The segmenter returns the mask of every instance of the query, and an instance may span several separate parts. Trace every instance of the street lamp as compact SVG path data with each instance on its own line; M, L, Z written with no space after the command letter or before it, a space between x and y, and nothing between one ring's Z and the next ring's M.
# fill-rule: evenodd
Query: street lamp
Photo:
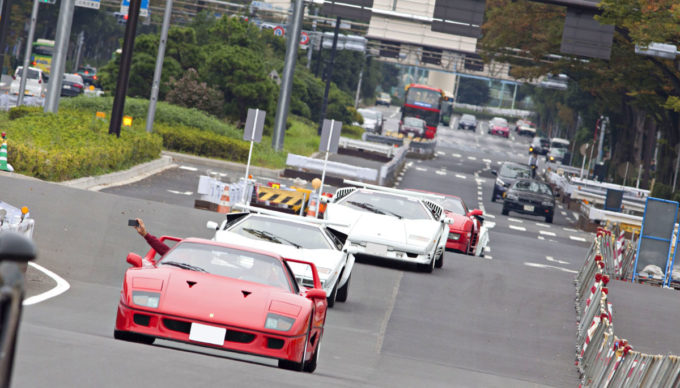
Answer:
M651 42L648 46L635 45L635 53L638 54L674 60L679 52L680 53L675 45L662 43Z

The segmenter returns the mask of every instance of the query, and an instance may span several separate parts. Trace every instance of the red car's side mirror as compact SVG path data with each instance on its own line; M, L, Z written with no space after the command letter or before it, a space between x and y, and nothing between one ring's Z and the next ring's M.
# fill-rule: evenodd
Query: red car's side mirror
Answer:
M309 299L315 300L318 299L324 299L327 297L326 292L322 289L316 288L312 288L314 289L310 289L307 291L305 296Z
M478 209L474 209L468 213L468 216L483 216L483 212L482 211Z
M134 267L136 268L140 268L143 266L142 257L134 253L129 253L127 257L126 261Z

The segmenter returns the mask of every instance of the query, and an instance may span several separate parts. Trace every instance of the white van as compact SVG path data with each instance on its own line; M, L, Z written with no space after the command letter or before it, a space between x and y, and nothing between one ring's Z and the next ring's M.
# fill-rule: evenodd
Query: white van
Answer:
M29 66L24 94L27 96L31 96L44 98L46 93L46 80L42 70L38 68L30 67ZM10 88L10 93L14 95L19 95L20 83L23 70L23 66L19 66L16 70Z
M570 145L569 141L565 139L559 138L552 138L550 141L550 148L563 148L568 150Z

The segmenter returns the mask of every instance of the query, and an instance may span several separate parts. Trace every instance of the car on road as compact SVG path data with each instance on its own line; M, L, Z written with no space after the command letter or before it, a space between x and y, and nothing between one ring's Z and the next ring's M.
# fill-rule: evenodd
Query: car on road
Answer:
M95 86L99 86L99 78L97 74L97 69L89 65L85 65L78 68L76 73L81 76L84 82L85 86L93 85Z
M328 306L333 307L336 301L343 302L347 300L352 271L355 260L354 256L345 249L346 235L333 230L331 226L318 219L285 214L271 210L248 207L244 209L252 213L230 213L220 226L215 222L208 222L207 229L216 230L213 240L220 242L229 242L279 254L287 258L297 259L314 263L319 274L322 288L326 291ZM299 283L306 287L313 287L314 281L309 266L289 263Z
M550 141L550 147L551 149L556 148L561 148L567 150L569 149L570 143L568 140L561 138L551 138Z
M84 82L81 76L77 74L64 74L62 84L61 96L70 97L74 97L79 95L83 93L84 89Z
M477 120L475 116L470 114L463 114L460 119L458 123L458 128L461 129L468 129L474 131L476 130L477 126Z
M279 368L313 372L317 367L319 345L323 335L327 309L326 294L322 289L317 270L313 263L288 258L247 247L194 238L182 239L164 236L160 239L176 241L175 245L156 262L156 251L152 248L144 258L134 253L128 254L127 261L133 266L125 272L116 318L114 334L115 339L151 344L158 338L278 359ZM299 287L289 263L308 265L314 280L312 288Z
M534 124L531 122L527 120L518 120L515 127L516 131L520 136L535 137L536 133L536 129Z
M337 223L352 225L342 231L347 234L348 248L355 256L370 260L395 261L415 264L421 270L428 273L443 266L445 247L449 230L448 224L454 222L445 213L442 207L433 201L442 200L441 196L418 193L349 181L344 182L358 187L343 187L338 189L324 213L325 219Z
M365 131L381 134L382 133L383 119L382 113L379 111L368 109L359 109L358 111L363 118L363 124L361 125Z
M488 133L492 135L498 135L509 139L510 130L509 129L509 125L506 119L499 117L495 117L489 121Z
M424 137L426 129L426 122L420 118L412 117L406 117L399 123L399 133L403 134L406 136L411 135L414 137Z
M388 93L382 92L381 92L376 99L376 105L384 105L388 107L390 106L391 102L391 97Z
M536 180L528 179L519 179L507 190L502 210L502 215L508 215L510 211L519 213L544 217L547 223L552 223L554 214L555 202L554 194L551 188L545 183Z
M29 67L28 69L24 95L44 98L46 93L46 77L41 69L33 67ZM19 94L21 78L23 71L23 67L19 66L15 71L10 87L10 94L17 95Z
M529 153L535 152L541 155L545 155L549 152L550 148L550 140L543 137L537 136L533 138L529 148Z
M547 155L546 156L546 161L553 163L564 163L565 157L568 151L564 148L552 148L551 146L551 148Z
M492 174L497 176L492 193L492 202L495 202L496 199L503 198L503 195L507 190L516 180L524 178L531 178L532 175L530 166L512 162L504 162L498 171L492 169Z

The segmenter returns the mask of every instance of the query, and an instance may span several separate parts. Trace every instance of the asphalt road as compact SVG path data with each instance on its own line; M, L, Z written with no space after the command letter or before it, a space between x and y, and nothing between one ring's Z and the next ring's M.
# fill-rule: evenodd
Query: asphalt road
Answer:
M218 214L192 209L200 166L173 169L131 185L102 192L77 191L54 184L0 177L5 202L27 204L37 221L36 241L40 250L39 263L64 277L72 287L64 294L25 309L17 356L14 382L16 387L129 386L201 387L228 384L238 386L377 386L488 387L575 386L579 381L574 366L575 324L573 275L583 261L591 236L574 229L571 211L559 210L550 226L538 218L517 215L501 216L501 204L489 202L493 180L490 170L505 160L525 161L527 140L490 137L481 127L477 133L440 128L437 155L434 160L410 160L399 181L399 188L417 188L462 196L470 208L484 208L491 231L489 246L483 258L446 252L444 268L429 275L408 268L358 264L353 275L349 299L330 310L317 372L311 375L280 370L270 360L161 341L151 347L118 341L111 338L127 252L143 253L148 247L127 224L127 218L142 216L153 234L210 237L204 222L222 218ZM396 114L391 107L386 126L394 125Z

